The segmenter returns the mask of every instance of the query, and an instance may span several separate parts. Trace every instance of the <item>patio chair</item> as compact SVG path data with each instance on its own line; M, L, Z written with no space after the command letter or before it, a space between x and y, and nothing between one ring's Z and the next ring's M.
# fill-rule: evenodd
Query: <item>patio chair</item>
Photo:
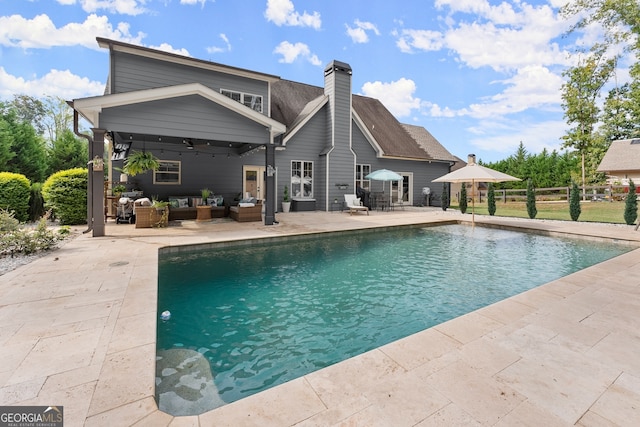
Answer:
M368 207L362 205L360 199L354 194L345 194L344 197L346 206L349 210L351 216L353 212L364 211L369 215L369 211Z

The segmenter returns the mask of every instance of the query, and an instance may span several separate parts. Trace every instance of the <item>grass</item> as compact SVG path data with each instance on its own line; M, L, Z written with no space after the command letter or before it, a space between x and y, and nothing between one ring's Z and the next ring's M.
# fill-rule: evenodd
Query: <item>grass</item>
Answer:
M624 217L625 202L593 202L587 201L581 203L581 213L578 219L579 222L599 222L606 223L625 224ZM536 202L536 206L537 212L536 219L541 219L564 220L571 221L568 202ZM509 202L505 203L497 201L495 216L528 218L526 203L522 202ZM488 215L487 203L483 201L483 203L475 203L475 215ZM469 215L472 211L472 206L469 202L467 212ZM460 209L455 204L450 207L454 209Z

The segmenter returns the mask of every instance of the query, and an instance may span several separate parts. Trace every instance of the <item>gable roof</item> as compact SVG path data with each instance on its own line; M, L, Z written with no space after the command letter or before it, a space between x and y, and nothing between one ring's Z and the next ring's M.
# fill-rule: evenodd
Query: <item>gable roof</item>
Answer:
M613 141L597 169L598 172L629 171L635 171L640 170L640 139L628 139L626 140L621 140Z
M440 160L445 161L456 162L460 159L453 155L426 129L424 127L406 124L401 124L409 134L430 157L435 160Z
M385 106L377 99L358 95L352 95L352 106L360 125L366 128L366 133L374 139L373 144L381 149L384 157L391 157L409 159L445 161L455 161L455 159L426 129L416 126L411 127L413 134L393 116ZM272 83L271 88L271 115L273 119L284 124L287 128L287 137L296 132L301 124L305 123L327 100L323 88L287 80L280 80Z

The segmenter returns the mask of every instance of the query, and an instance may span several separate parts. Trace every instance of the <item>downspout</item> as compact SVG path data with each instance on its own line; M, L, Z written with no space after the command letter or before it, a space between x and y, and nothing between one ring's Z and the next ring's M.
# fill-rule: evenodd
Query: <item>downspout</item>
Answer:
M87 200L87 222L88 228L82 233L85 234L93 230L93 221L90 219L93 218L93 209L92 196L90 198L93 181L93 174L88 172L88 183L87 187L88 191ZM88 158L91 159L93 158L93 154L92 139L90 136L80 133L78 127L78 113L74 107L73 128L74 134L80 137L87 139L88 143Z

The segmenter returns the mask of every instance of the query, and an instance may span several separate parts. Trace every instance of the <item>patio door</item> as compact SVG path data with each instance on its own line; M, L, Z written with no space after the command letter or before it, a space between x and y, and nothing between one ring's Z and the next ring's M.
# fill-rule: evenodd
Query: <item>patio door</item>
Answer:
M404 205L413 206L413 172L397 172L403 177L403 181L391 181L391 191L392 203L397 203L401 200Z
M265 189L264 184L265 166L259 166L245 165L243 168L243 191L242 195L244 199L248 195L264 201Z

